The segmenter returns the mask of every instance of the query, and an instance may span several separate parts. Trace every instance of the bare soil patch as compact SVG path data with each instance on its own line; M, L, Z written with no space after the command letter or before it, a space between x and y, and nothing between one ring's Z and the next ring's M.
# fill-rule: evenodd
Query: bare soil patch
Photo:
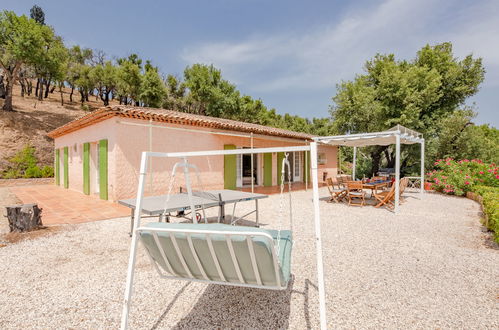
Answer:
M103 106L103 103L94 96L90 96L90 102L85 103L88 107L88 111L82 110L77 91L73 94L73 102L69 102L69 98L70 88L63 91L65 104L61 105L60 98L60 94L56 91L42 101L38 101L35 95L20 97L20 88L17 84L14 88L14 94L13 101L14 111L8 112L0 110L0 171L4 170L8 164L7 160L26 145L29 144L35 147L37 156L41 165L52 165L54 157L53 152L53 140L46 135L50 131L67 123L91 111ZM3 100L0 98L0 108L3 104Z
M22 241L35 239L52 235L62 230L62 226L44 226L36 230L22 233L18 232L12 232L0 235L0 248L6 246L10 244L14 244Z

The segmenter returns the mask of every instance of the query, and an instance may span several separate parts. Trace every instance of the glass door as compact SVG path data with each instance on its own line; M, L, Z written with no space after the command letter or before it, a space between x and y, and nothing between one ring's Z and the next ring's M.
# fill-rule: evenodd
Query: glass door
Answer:
M294 152L293 162L292 167L293 165L293 182L299 182L301 181L302 167L302 163L303 158L302 156L302 152Z

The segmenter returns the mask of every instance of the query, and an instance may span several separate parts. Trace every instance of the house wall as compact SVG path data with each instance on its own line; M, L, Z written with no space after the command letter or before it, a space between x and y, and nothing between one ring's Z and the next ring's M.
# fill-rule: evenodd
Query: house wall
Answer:
M106 120L67 134L55 139L55 148L69 147L69 189L83 192L83 142L95 143L102 139L108 139L108 188L109 200L116 200L135 197L138 184L141 152L151 150L157 152L177 152L211 150L223 150L224 145L231 144L239 148L251 146L251 138L203 133L211 130L191 126L166 124L153 122L153 126L184 128L192 131L185 131L154 127L143 127L149 123L143 120L114 117ZM224 185L224 156L190 157L189 162L195 164L200 170L201 184L194 175L192 182L194 189L222 189ZM145 190L146 195L163 194L167 192L171 181L171 172L174 165L180 159L152 158L148 163ZM323 172L327 172L329 177L337 174L337 148L330 146L319 146L318 152L325 154L327 161L325 165L319 165L319 182L323 177ZM256 136L253 140L253 148L307 145L302 141L298 140ZM177 192L180 186L186 186L182 172L178 170L172 185L172 191ZM277 156L274 152L272 156L272 185L277 184ZM90 168L90 191L95 192L94 164L91 155ZM242 134L238 132L216 130L216 132ZM133 126L125 123L140 124L140 126ZM94 149L92 144L91 152L93 156ZM61 179L63 174L61 165Z
M63 153L62 148L67 146L69 151L68 159L69 189L83 192L83 143L91 142L91 153L95 156L96 144L99 140L108 139L108 189L109 199L112 200L115 193L116 181L115 183L116 173L115 151L116 147L115 131L116 127L115 118L111 118L62 136L55 139L54 143L56 149L61 149L61 163ZM91 188L91 193L95 192L95 186L94 167L91 160L91 180L90 184ZM61 166L61 186L63 175L63 166Z
M200 133L210 130L196 127L168 124L168 127L185 128L194 131L182 131L155 127L133 126L125 123L148 125L148 121L129 119L118 119L115 127L116 137L115 161L116 165L116 183L114 199L130 198L135 196L138 184L141 153L150 149L156 152L177 152L211 150L223 150L224 145L231 144L237 147L251 147L250 138L224 135ZM196 177L192 177L192 184L195 189L222 189L224 184L224 156L218 156L190 157L189 162L194 164L200 169L201 185ZM171 181L171 171L174 165L180 159L170 159L154 158L148 162L149 169L146 178L145 195L153 195L167 193ZM319 146L319 152L324 152L327 156L327 163L319 166L319 179L322 180L322 172L327 171L329 175L336 175L337 167L337 148L329 146ZM299 140L266 138L258 136L253 139L253 148L306 145ZM180 186L185 186L182 171L178 171L171 191L178 191ZM272 158L272 183L277 184L277 175L276 154ZM166 127L167 124L153 122L154 126ZM229 131L216 130L220 132L229 133ZM150 136L152 141L151 147L149 143ZM242 134L237 132L233 134Z

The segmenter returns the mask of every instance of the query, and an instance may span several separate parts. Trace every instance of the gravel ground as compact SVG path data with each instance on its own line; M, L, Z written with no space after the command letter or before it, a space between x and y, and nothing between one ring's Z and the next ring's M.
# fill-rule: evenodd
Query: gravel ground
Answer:
M479 223L479 206L470 200L427 193L422 200L409 197L397 217L387 210L321 202L327 297L328 320L330 328L499 328L499 250L487 246L487 236ZM11 245L0 249L0 328L115 328L119 325L129 246L128 219L115 219L71 226L53 235ZM138 255L130 327L155 329L166 328L318 328L318 310L311 192L294 192L294 232L293 269L294 279L287 290L281 292L220 286L159 279L141 248ZM278 228L277 208L279 195L260 201L262 222L266 228ZM283 220L282 228L289 228L289 221ZM251 207L243 203L240 210Z
M3 234L8 233L9 231L8 219L5 216L7 212L5 208L7 206L18 204L20 203L19 199L11 192L9 188L5 187L0 187L0 235ZM1 239L0 240L0 244L2 244Z

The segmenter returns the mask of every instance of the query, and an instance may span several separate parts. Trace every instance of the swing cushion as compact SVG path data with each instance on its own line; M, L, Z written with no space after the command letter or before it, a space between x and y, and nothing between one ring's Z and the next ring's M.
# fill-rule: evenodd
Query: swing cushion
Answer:
M263 286L277 286L277 283L271 249L277 249L278 230L269 230L258 228L220 224L165 223L155 222L147 224L141 228L155 228L238 232L267 233L274 239L271 243L267 238L260 236L252 238L258 269ZM194 248L209 280L221 282L241 283L237 275L226 240L226 236L219 234L210 234L214 250L220 265L225 281L219 275L209 249L205 233L191 235ZM231 239L236 257L245 284L258 285L251 261L246 236L240 235L232 235ZM285 289L290 278L292 239L292 233L288 230L281 230L278 257L281 288ZM171 275L187 279L191 278L184 269L168 232L157 232L158 238L167 258L175 273ZM174 233L180 251L194 279L205 280L192 254L186 234L182 233ZM164 271L169 273L169 268L165 263L150 231L140 230L140 237L143 244L155 262L159 264Z

